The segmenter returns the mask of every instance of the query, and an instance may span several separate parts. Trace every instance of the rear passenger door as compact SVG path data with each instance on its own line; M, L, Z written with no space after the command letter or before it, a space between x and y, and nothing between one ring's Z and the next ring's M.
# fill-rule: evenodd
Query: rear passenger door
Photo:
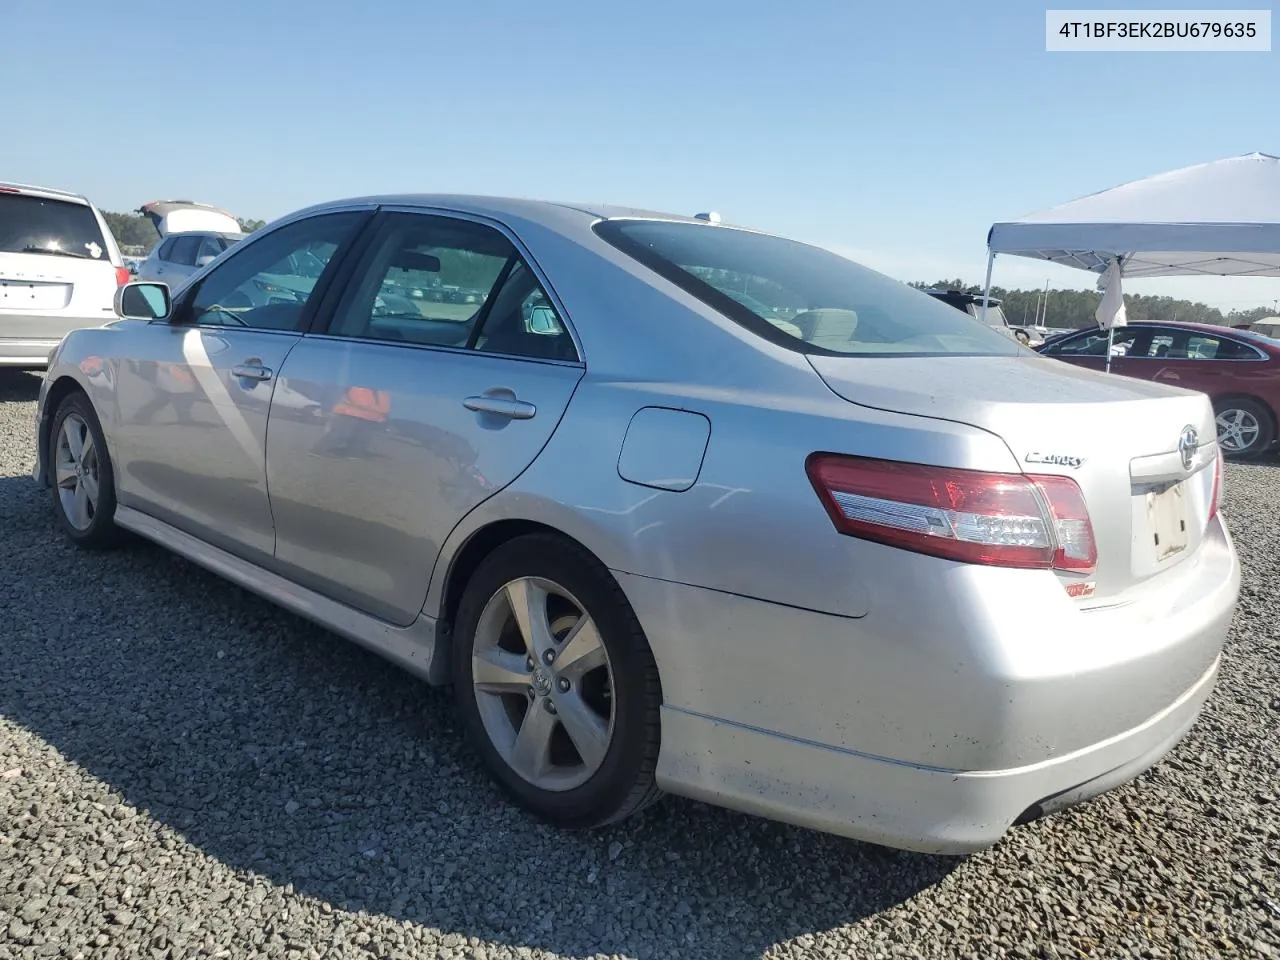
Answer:
M512 481L531 463L551 437L584 370L562 312L529 259L503 230L478 220L403 210L383 213L323 331L307 334L285 360L270 412L266 460L279 570L304 586L391 623L407 625L419 615L441 545L459 519Z
M1265 359L1258 350L1231 338L1218 336L1190 328L1162 327L1154 329L1148 348L1130 361L1144 378L1203 392L1214 398L1235 390L1249 390L1241 381L1248 381L1250 371L1247 362Z

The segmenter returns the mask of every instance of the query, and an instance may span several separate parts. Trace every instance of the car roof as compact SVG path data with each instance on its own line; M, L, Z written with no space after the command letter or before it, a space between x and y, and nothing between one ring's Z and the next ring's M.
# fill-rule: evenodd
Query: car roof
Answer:
M309 207L305 212L309 214L356 204L372 204L444 210L498 219L515 217L552 227L574 219L587 222L602 219L653 219L685 222L708 225L708 221L697 217L605 203L568 202L468 194L417 194L372 195L332 201Z
M54 188L13 182L0 181L0 192L27 195L91 205L89 200L82 195Z

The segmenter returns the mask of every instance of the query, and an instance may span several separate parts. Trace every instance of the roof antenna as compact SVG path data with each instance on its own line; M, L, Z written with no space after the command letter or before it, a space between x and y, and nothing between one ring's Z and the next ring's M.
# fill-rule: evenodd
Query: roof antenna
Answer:
M721 217L719 213L713 211L709 212L702 212L695 214L695 219L717 224L721 222Z

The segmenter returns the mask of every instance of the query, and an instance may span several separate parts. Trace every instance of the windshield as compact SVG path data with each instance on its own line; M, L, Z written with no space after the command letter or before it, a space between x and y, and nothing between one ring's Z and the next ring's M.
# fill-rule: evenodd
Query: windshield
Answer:
M1000 306L988 303L986 322L991 327L1008 327L1007 320ZM981 320L983 309L981 301L967 306L967 311L974 317Z
M1014 341L960 311L906 285L825 250L783 238L703 224L646 220L609 220L597 224L595 230L604 239L733 320L774 343L803 352L855 356L878 355L1012 355L1022 350Z
M84 204L22 194L0 193L0 253L29 253L57 255L97 260L106 259L108 255L101 229L90 207Z

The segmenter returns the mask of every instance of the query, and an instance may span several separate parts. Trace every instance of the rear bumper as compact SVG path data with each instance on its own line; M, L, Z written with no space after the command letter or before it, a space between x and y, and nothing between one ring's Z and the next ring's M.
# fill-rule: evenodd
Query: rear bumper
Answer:
M618 577L650 639L660 671L665 705L658 781L668 791L842 835L914 850L959 854L991 845L1018 820L1074 803L1127 781L1161 758L1186 733L1211 691L1239 591L1239 565L1227 530L1216 520L1178 575L1123 608L1079 610L1052 575L940 562L884 548L862 574L873 603L864 618L839 617L622 573Z
M670 792L804 827L902 849L952 855L972 853L995 844L1013 824L1076 804L1127 782L1161 760L1189 732L1213 688L1220 664L1216 659L1203 676L1174 703L1136 729L1073 754L1014 769L986 771L957 771L922 767L811 743L666 707L662 719L663 754L658 770L660 785Z
M43 369L47 367L49 355L59 344L61 337L35 339L29 338L20 339L0 337L0 367L28 369Z

